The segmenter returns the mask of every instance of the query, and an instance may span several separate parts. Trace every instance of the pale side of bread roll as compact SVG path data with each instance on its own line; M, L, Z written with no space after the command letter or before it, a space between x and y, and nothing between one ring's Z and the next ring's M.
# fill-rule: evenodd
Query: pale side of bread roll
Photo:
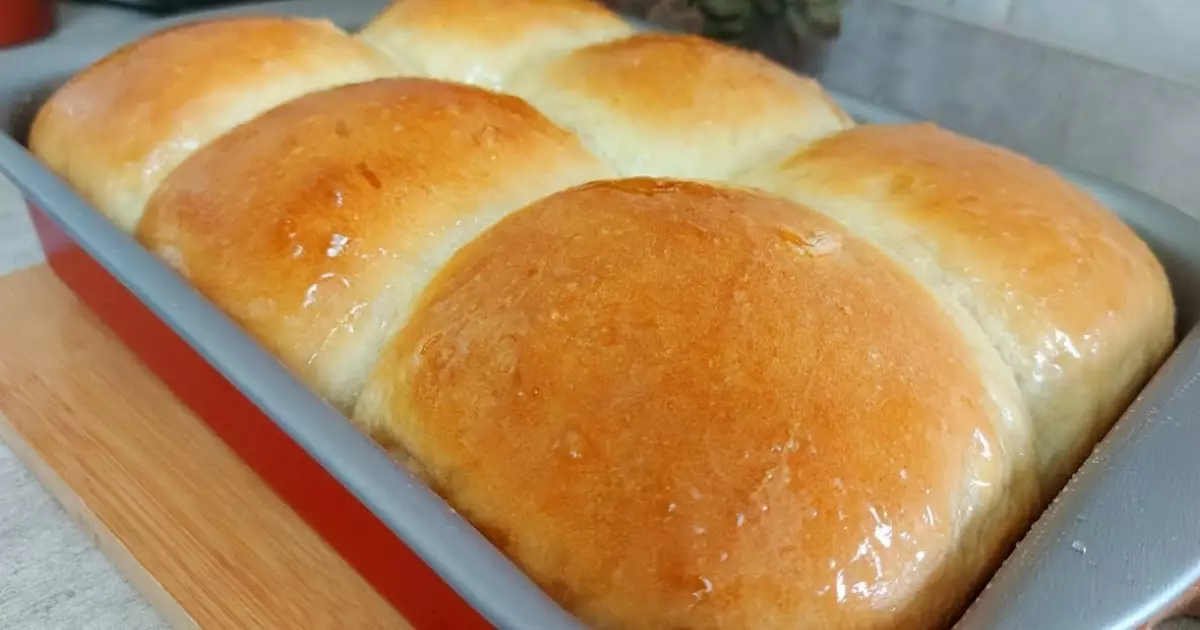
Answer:
M28 144L38 157L65 177L81 195L126 232L133 230L143 211L145 201L165 176L191 153L224 132L270 108L311 91L396 74L396 65L377 51L325 21L269 17L253 17L203 21L165 30L123 47L73 77L42 107L33 125Z
M807 142L852 126L854 121L833 102L816 81L796 74L760 55L692 35L644 34L580 49L528 68L514 77L508 89L533 103L555 122L579 134L587 145L625 175L663 176L705 180L725 180L762 161L780 160Z
M406 320L413 298L459 247L509 212L551 192L609 174L572 136L553 125L521 99L463 85L420 79L385 79L308 94L261 115L195 152L168 177L152 197L136 234L140 241L179 270L198 289L264 343L311 386L347 412L394 323Z
M361 31L360 37L422 76L471 84L492 89L502 89L513 72L526 64L564 53L576 48L633 34L633 29L620 16L591 0L401 0L392 4Z
M976 318L1015 373L1037 429L1037 447L1048 499L1066 482L1174 346L1174 303L1164 270L1144 242L1111 212L1051 170L1017 154L925 124L865 125L810 146L777 165L745 178L743 182L782 194L824 212L885 249L930 287L962 305Z
M414 468L563 605L595 628L782 629L947 627L1023 530L1038 499L1029 422L1010 372L986 341L974 345L923 286L874 247L825 217L774 196L676 181L633 179L591 183L550 196L510 215L462 249L439 273L400 332L389 342L356 407L354 418L394 452L407 454Z

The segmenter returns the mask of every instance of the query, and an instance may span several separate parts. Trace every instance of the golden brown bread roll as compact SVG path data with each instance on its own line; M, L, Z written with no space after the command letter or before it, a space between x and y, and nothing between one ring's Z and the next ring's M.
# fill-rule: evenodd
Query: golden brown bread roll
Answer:
M173 267L403 463L410 465L559 602L597 628L921 630L947 627L1171 347L1173 303L1162 270L1142 242L1112 215L1046 169L1009 153L923 125L857 127L818 86L756 55L690 36L637 35L614 14L586 0L400 0L354 38L323 22L272 18L222 20L173 29L132 44L81 73L50 100L35 122L30 148L100 209Z
M512 73L525 64L580 47L629 35L634 31L622 18L591 0L397 0L365 27L359 36L420 76L467 83L491 89L503 89Z
M805 143L852 126L854 122L825 93L815 81L797 75L759 55L693 36L662 34L645 34L580 49L515 75L508 89L531 102L557 123L577 133L592 150L626 175L666 176L695 179L727 179L762 161L779 160Z
M522 100L467 86L420 79L386 79L309 94L261 115L197 151L167 178L151 199L136 236L257 337L319 393L347 411L395 322L404 322L414 297L456 250L503 215L553 191L608 174L573 136L555 127Z
M774 197L692 183L636 179L588 184L550 196L505 218L451 258L382 355L353 416L384 444L408 455L426 479L557 599L595 628L801 629L938 627L953 617L1020 532L1037 498L1028 421L1010 373L985 340L975 346L923 286L871 246L818 214Z
M272 107L313 90L395 74L396 66L381 54L326 21L269 17L248 17L199 22L165 30L129 44L77 74L41 108L30 132L29 147L46 163L67 178L80 194L125 231L132 231L142 213L145 201L163 178L187 156L222 133Z
M1012 152L924 124L866 125L824 140L743 180L817 208L887 250L930 288L962 304L976 318L1013 369L1037 428L1037 447L1048 499L1078 467L1174 346L1174 304L1165 272L1145 243L1117 217L1054 172Z

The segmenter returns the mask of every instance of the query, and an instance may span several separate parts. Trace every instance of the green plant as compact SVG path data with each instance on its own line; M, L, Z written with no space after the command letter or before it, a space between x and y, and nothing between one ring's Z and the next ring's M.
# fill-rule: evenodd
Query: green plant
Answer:
M773 24L783 21L789 30L803 38L835 38L840 31L842 11L848 0L687 0L687 4L699 10L703 17L702 33L706 36L725 41L736 40L746 34L769 29Z

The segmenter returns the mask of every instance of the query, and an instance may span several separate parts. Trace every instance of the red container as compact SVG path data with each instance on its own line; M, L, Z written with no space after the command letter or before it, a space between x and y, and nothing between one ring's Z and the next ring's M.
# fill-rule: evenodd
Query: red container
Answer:
M485 630L491 626L360 502L187 343L33 204L29 204L30 216L50 267L152 371L281 497L418 630Z
M22 44L36 40L46 36L53 30L55 23L55 0L0 0L0 48Z

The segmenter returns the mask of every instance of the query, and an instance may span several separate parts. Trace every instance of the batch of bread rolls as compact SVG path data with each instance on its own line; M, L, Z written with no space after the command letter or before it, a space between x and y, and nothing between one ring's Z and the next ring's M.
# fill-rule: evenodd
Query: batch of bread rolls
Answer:
M39 110L28 147L97 209L161 258L480 530L553 598L591 627L633 629L921 629L949 627L1166 356L1174 344L1174 305L1164 270L1145 244L1112 213L1050 170L1020 156L927 124L857 125L817 84L755 54L692 36L636 33L622 18L587 0L400 0L355 34L318 20L260 17L214 19L169 29L127 45L75 75Z

